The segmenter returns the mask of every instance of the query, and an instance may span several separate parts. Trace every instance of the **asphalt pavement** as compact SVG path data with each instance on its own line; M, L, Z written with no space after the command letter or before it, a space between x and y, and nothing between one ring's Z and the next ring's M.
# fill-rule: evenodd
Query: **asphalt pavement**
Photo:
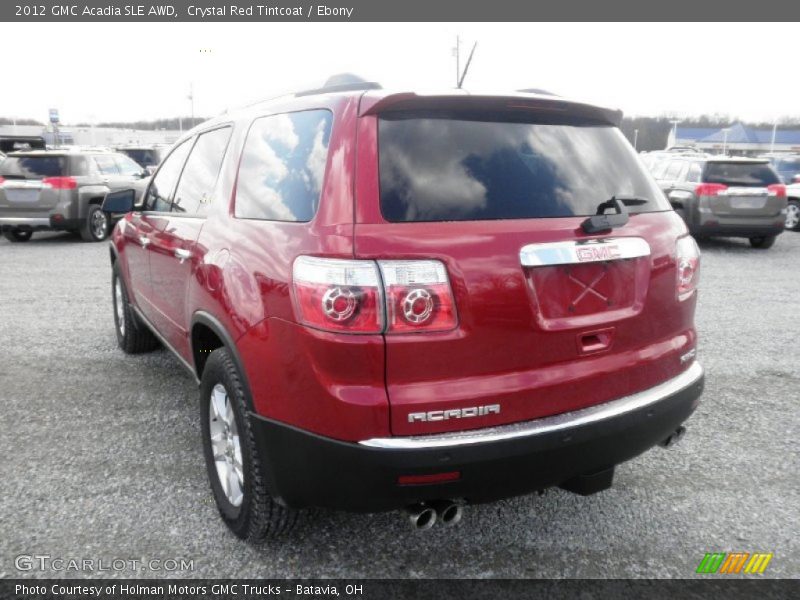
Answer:
M111 309L108 245L87 244L68 234L38 234L27 244L0 240L0 483L0 577L75 577L82 573L38 568L42 559L26 560L26 556L103 561L145 561L138 566L93 573L105 576L148 577L692 577L705 552L773 552L765 577L800 576L800 410L800 233L787 232L767 251L752 250L744 240L725 239L703 243L701 292L698 311L699 357L707 372L706 392L683 440L672 450L657 448L618 468L613 489L584 498L560 490L468 508L460 525L413 532L402 513L363 515L324 511L309 517L292 535L258 548L249 547L226 530L213 505L201 452L197 390L192 380L165 349L131 358L117 349ZM192 561L183 570L169 559Z

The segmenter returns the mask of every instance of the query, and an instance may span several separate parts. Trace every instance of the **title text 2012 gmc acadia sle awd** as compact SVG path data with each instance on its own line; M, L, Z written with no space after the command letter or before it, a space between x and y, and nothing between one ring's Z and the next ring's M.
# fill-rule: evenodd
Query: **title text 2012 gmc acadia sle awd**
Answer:
M459 520L464 504L490 501L558 485L584 495L609 487L615 466L658 444L676 440L699 401L704 373L697 362L694 318L699 262L698 246L618 130L620 113L551 96L522 93L500 95L388 93L374 84L347 82L276 99L209 121L183 136L160 166L139 205L125 190L107 195L104 211L126 214L113 231L111 251L114 314L119 344L125 352L143 352L161 343L171 349L199 381L203 443L212 490L223 519L236 534L255 543L291 527L304 506L375 512L406 507L418 528Z

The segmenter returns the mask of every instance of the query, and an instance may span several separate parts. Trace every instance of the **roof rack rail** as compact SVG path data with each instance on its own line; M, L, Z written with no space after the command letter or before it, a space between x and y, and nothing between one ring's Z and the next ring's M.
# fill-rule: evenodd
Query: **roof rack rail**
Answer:
M538 88L526 88L524 89L519 89L515 91L522 93L527 93L543 95L557 96L559 95L547 90L542 89Z
M328 78L322 87L318 88L301 91L294 94L297 97L328 93L380 89L382 87L379 83L365 80L358 76L348 73L334 75Z

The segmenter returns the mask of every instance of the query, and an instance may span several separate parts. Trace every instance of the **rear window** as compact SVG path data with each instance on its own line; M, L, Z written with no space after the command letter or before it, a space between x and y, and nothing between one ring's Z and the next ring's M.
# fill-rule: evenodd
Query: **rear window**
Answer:
M636 197L645 200L644 204L628 207L632 213L671 210L662 193L642 167L634 151L617 128L609 125L526 123L412 115L381 118L379 122L380 200L383 217L392 222L482 220L582 216L596 214L597 206L613 197Z
M768 163L724 162L707 162L704 174L704 182L746 187L757 186L765 186L780 183L780 178Z
M63 176L65 173L65 157L61 156L36 156L24 157L10 156L0 163L0 176L8 178L41 179L41 178Z
M160 158L158 152L153 149L123 149L118 151L126 155L143 167L156 166L160 163Z

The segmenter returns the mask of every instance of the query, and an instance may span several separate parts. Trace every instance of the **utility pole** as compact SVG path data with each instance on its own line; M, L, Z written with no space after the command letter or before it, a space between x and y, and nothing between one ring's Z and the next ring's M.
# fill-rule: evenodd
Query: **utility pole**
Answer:
M727 142L728 134L730 130L730 128L724 128L723 131L723 153L722 151L723 156L727 156Z
M194 101L193 86L193 82L190 82L190 89L188 97L190 101L191 111L191 122L190 129L195 126L194 119L195 121L194 110Z
M458 86L460 75L460 38L457 34L456 39L456 45L454 49L454 52L456 60L456 84L458 88Z
M638 150L637 146L638 140L638 135L639 131L640 130L636 129L634 131L634 149L637 150Z
M770 149L770 153L773 153L774 151L776 137L777 121L778 120L775 120L773 125L772 132Z

